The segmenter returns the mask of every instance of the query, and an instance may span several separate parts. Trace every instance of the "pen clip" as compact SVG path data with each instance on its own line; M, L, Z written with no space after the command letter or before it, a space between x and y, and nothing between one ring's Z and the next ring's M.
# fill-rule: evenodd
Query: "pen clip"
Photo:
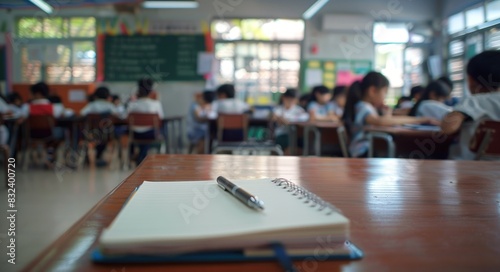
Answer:
M217 183L219 187L225 191L226 191L226 188L224 186L219 183Z

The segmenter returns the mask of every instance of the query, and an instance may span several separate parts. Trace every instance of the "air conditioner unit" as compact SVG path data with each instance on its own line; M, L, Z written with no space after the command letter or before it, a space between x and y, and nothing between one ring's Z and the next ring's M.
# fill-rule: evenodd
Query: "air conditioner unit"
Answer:
M372 31L373 25L373 19L369 16L360 15L340 14L327 14L322 17L322 30L325 31L351 32L366 31Z

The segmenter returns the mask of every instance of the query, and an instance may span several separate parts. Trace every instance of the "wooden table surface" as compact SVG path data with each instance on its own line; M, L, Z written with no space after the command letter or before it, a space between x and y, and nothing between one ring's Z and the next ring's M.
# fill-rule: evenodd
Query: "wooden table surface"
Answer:
M402 136L425 137L430 137L434 136L437 137L443 134L442 132L438 131L429 131L412 129L401 126L366 126L363 130L370 132L384 132L390 134L394 136Z
M248 179L268 177L284 177L292 180L340 208L351 221L351 240L365 252L364 259L356 261L321 261L295 262L301 271L500 271L500 170L498 162L423 161L390 159L345 159L323 158L223 156L200 155L155 155L148 157L136 171L102 200L67 232L26 267L25 271L141 271L280 271L280 266L276 262L153 265L96 265L91 262L90 253L95 246L102 229L110 224L131 192L144 180L171 181L214 180L219 174L235 179Z

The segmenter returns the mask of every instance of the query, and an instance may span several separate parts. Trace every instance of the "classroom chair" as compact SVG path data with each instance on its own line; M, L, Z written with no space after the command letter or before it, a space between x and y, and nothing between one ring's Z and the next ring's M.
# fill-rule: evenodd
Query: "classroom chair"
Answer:
M369 142L368 158L372 158L374 157L375 149L375 140L381 140L386 142L387 146L387 153L386 153L388 158L395 158L396 154L396 150L395 143L393 138L390 134L382 132L371 132L367 133L367 138Z
M493 156L497 157L500 156L500 122L488 120L486 121L482 121L476 130L474 137L471 140L469 147L471 151L476 153L475 160L481 160L487 157Z
M161 120L157 113L130 113L128 118L129 132L129 148L132 146L143 145L145 144L151 147L155 147L158 153L160 153L161 145L167 143L161 133ZM134 132L132 128L140 126L147 127L152 127L155 132L155 137L150 139L138 139L134 137ZM129 156L128 160L129 168L133 157Z
M280 146L268 141L264 142L251 141L247 141L248 129L248 120L249 118L247 114L219 114L217 121L217 143L213 150L213 154L238 152L252 154L258 154L262 152L270 152L277 155L282 156L284 153Z
M46 161L47 155L47 151L46 146L52 142L57 141L54 136L55 118L51 115L33 115L28 117L24 125L24 144L22 145L22 149L21 164L25 170L28 168L28 162L32 157L42 161ZM38 154L33 153L38 151ZM54 149L54 155L56 152ZM35 157L36 154L39 157Z
M350 157L349 151L348 146L349 148L349 138L345 126L339 126L341 127L337 128L337 132L341 149L343 157L348 158Z
M88 158L89 165L95 165L96 161L96 155L95 150L96 146L101 145L105 145L109 152L113 154L115 149L115 145L117 145L118 153L118 158L121 166L122 160L122 154L120 146L117 140L114 136L115 129L114 124L114 117L109 113L103 113L99 114L89 114L85 117L83 134L84 144L84 149ZM110 165L112 158L110 157L104 160Z

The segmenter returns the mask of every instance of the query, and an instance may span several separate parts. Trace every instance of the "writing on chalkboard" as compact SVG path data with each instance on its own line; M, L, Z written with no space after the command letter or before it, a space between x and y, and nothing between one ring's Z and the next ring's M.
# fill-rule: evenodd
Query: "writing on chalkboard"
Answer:
M105 43L104 72L106 81L133 81L146 76L151 77L158 81L184 81L203 80L202 76L198 75L197 70L197 59L198 53L205 51L205 41L203 35L154 35L152 36L106 36Z

